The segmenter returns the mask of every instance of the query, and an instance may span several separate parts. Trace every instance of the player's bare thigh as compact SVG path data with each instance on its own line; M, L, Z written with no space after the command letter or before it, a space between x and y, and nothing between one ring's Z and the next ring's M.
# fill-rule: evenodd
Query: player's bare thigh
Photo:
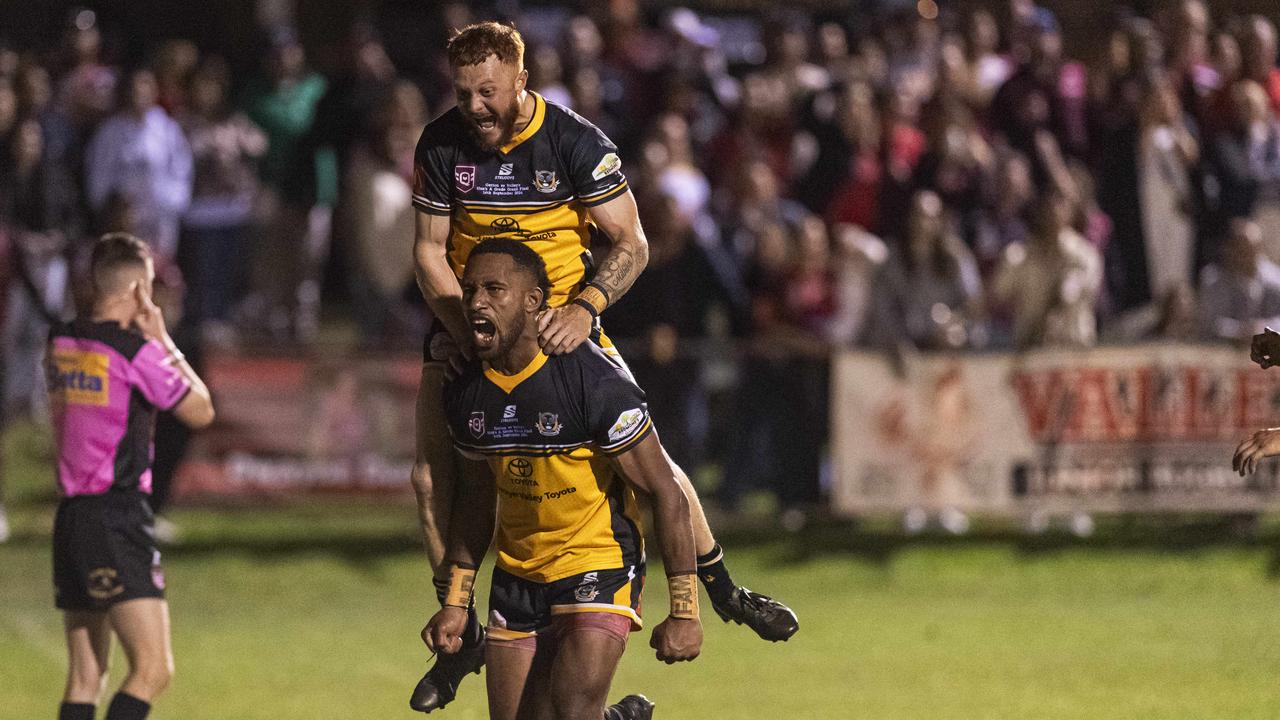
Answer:
M611 683L626 646L626 641L631 625L630 619L617 614L600 612L586 612L557 616L555 622L557 646L548 681L555 720L595 720L601 717L605 708Z
M99 611L65 611L64 622L68 654L68 674L63 702L97 704L107 681L111 642L111 629L106 613Z
M540 667L535 670L537 638L532 636L515 639L502 639L491 634L486 640L485 647L486 681L491 720L540 720L537 689L545 686L546 678L549 673L550 658L540 658ZM544 707L548 712L551 706L548 697Z

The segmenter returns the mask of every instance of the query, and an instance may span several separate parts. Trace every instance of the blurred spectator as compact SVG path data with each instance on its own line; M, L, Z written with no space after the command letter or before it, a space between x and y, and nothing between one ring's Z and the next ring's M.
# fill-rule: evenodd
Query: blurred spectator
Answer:
M413 158L417 140L427 119L425 101L418 89L409 81L399 81L375 113L377 129L354 148L347 167L346 188L345 236L351 240L350 289L362 343L367 348L384 347L395 339L415 336L422 325L404 299L413 281L413 264L406 261L408 240L413 234L415 212L411 203L411 189Z
M569 88L564 81L564 74L559 52L553 47L546 45L539 45L531 48L527 55L529 75L528 87L542 95L546 100L569 107L575 107L574 99Z
M993 99L990 114L995 127L1015 148L1032 158L1038 173L1046 173L1037 141L1038 132L1043 130L1051 133L1066 154L1080 156L1086 152L1088 140L1085 118L1086 86L1085 73L1081 65L1064 60L1057 20L1047 9L1036 9L1033 24L1034 34L1029 57L999 90Z
M194 157L194 184L191 204L184 218L184 270L188 278L187 321L207 334L227 339L233 304L242 296L252 254L250 240L253 207L258 189L255 163L266 152L266 137L243 113L232 110L227 101L230 84L230 75L226 64L220 57L207 58L190 79L189 111L181 120Z
M64 39L67 67L62 73L57 92L58 104L75 126L82 137L86 136L96 124L110 114L115 104L117 92L118 73L115 68L103 62L101 58L101 36L95 11L85 8L78 8L71 11Z
M247 306L247 317L263 320L272 338L310 341L319 328L320 270L328 254L331 208L337 192L338 172L334 151L317 148L310 136L318 105L328 86L323 76L307 69L305 52L293 28L281 27L272 30L265 75L254 81L246 92L243 106L249 118L266 132L268 149L258 167L264 190L262 205L266 231L255 262L254 301Z
M1225 234L1234 219L1252 217L1261 199L1274 199L1280 186L1280 123L1270 109L1265 90L1253 80L1241 80L1231 87L1232 122L1229 128L1217 134L1210 149L1208 173L1213 177L1215 190L1209 209L1209 228L1217 234Z
M710 185L700 169L695 165L688 125L681 116L669 113L657 119L655 135L666 154L664 166L656 180L657 188L666 196L675 199L685 217L691 219L699 217L705 213L710 199Z
M7 310L2 328L6 384L0 405L39 412L44 408L43 384L40 378L39 360L50 323L61 318L68 293L69 269L66 257L79 232L77 195L72 181L57 165L46 161L41 126L35 119L27 118L16 125L0 177L0 231L9 240L13 275L5 305Z
M983 205L978 211L975 223L972 246L982 277L989 278L1008 245L1027 240L1028 231L1025 214L1036 192L1032 177L1030 165L1024 156L1015 152L1007 152L997 161L993 184L988 187Z
M906 233L899 242L891 244L887 261L881 269L874 286L874 324L870 341L875 346L892 348L901 343L924 350L957 349L971 345L982 291L977 266L970 251L950 227L941 198L934 191L922 190L912 200Z
M175 39L163 42L157 49L151 62L158 88L157 102L171 117L178 117L186 110L188 101L188 87L190 78L199 63L199 50L191 40Z
M36 118L41 123L46 159L60 165L70 173L77 158L72 157L76 140L75 130L66 115L53 104L52 83L48 70L40 64L29 62L20 66L16 75L16 85L19 115Z
M1098 253L1079 233L1069 226L1071 208L1069 200L1058 190L1043 193L1034 203L1031 216L1031 235L1027 242L1013 244L1006 248L1002 262L993 280L992 297L995 302L1010 308L1013 320L1012 337L1016 348L1023 349L1040 346L1091 346L1096 342L1097 326L1094 310L1102 285L1102 264Z
M853 83L842 93L833 133L829 141L821 146L820 157L832 158L839 165L829 168L818 164L814 171L825 171L824 175L839 184L828 191L814 185L820 178L808 179L804 185L812 190L804 195L825 204L825 217L831 224L846 223L871 231L880 226L879 209L885 174L883 132L872 88L864 83ZM822 200L824 195L831 199Z
M181 129L156 103L157 89L155 77L149 69L138 69L130 73L125 84L120 111L100 126L88 148L86 166L86 190L90 208L101 214L111 193L119 193L133 205L138 236L153 246L158 266L171 264L176 256L180 220L191 199L192 163L191 150Z
M973 99L979 107L986 107L991 101L998 89L1002 86L1012 73L1014 68L1009 58L998 53L1000 33L996 20L992 14L985 9L979 8L970 13L966 27L965 50L973 85Z
M1241 53L1242 69L1242 78L1256 83L1265 91L1273 114L1280 114L1280 68L1276 68L1277 56L1277 33L1275 25L1263 15L1249 15L1244 21L1239 29L1238 40Z
M1262 235L1257 223L1240 218L1232 221L1221 264L1208 265L1203 271L1200 280L1200 304L1201 332L1206 339L1228 340L1246 342L1263 328L1280 321L1280 267L1267 258L1262 249Z
M1197 254L1194 215L1197 205L1192 173L1199 158L1199 146L1173 86L1161 76L1156 76L1143 88L1133 145L1124 144L1123 149L1134 148L1130 160L1109 183L1109 211L1117 227L1116 242L1108 248L1108 288L1115 310L1125 311L1166 296L1176 285L1191 285L1195 276Z

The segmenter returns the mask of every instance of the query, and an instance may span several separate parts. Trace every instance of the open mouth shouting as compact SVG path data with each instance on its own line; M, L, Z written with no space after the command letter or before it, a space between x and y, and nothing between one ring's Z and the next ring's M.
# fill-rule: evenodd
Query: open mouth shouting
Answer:
M494 322L490 319L476 315L471 316L471 323L474 347L482 353L493 348L495 344L497 328Z

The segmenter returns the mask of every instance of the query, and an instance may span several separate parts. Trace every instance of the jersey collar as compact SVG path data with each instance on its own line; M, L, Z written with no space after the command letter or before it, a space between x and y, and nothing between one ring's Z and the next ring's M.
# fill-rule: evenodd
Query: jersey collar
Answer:
M535 109L529 123L506 144L498 148L502 154L507 155L518 146L538 132L545 118L545 101L535 92L529 91L535 102Z
M529 364L524 369L513 375L506 375L499 372L490 367L486 367L484 371L485 377L504 391L509 394L520 384L541 369L548 359L546 354L539 350Z

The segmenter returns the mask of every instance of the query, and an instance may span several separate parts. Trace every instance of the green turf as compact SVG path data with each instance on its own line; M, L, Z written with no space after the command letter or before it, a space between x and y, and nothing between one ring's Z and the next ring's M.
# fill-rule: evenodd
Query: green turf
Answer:
M1088 544L1056 536L1032 539L993 529L963 540L898 538L889 528L860 531L833 523L796 535L738 532L727 543L735 578L789 600L801 615L804 629L789 644L765 644L743 628L721 624L707 609L705 655L693 664L670 667L654 661L645 634L637 635L614 684L614 696L642 690L658 703L658 718L845 718L904 719L1275 718L1280 711L1280 625L1275 574L1280 566L1280 532L1266 526L1259 538L1240 542L1213 524L1111 523ZM411 718L406 700L427 659L416 633L434 606L410 506L331 506L279 510L183 510L173 516L188 534L186 544L166 551L178 671L173 687L152 716L164 720L272 720L326 718ZM64 664L59 618L50 605L48 530L53 512L42 436L24 429L7 437L13 463L8 494L17 537L0 548L0 720L54 717ZM460 720L486 717L480 679L472 678L443 717ZM666 603L661 581L651 583L647 601L652 622ZM115 675L124 666L117 649Z

